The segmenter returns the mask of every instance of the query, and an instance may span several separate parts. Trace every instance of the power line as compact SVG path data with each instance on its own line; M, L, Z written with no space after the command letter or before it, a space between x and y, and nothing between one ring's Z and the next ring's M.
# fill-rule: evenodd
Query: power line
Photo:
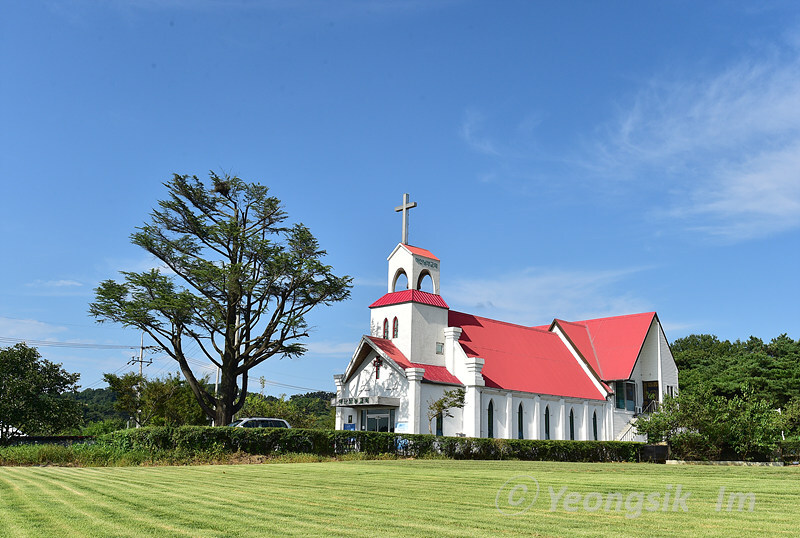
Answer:
M0 343L10 343L14 344L19 343L23 343L38 347L54 347L69 348L92 349L139 349L140 346L119 345L107 344L96 344L72 342L50 341L45 341L7 337L0 337Z
M274 386L282 388L286 388L298 390L303 390L313 392L329 392L318 388L314 388L304 387L287 384L282 383L275 381L268 380L264 380L265 385Z

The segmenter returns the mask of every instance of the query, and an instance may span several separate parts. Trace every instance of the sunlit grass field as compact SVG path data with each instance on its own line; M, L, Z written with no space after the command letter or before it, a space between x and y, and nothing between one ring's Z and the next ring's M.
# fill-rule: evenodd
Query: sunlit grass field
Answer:
M169 467L64 468L60 467L0 467L0 536L239 536L294 535L380 536L389 535L449 536L530 535L555 536L797 536L800 532L800 467L758 468L498 461L394 460ZM753 510L746 501L740 511L739 496L728 511L729 493L753 493ZM679 485L687 511L672 498L664 504L664 492L675 493ZM726 489L717 511L720 487Z

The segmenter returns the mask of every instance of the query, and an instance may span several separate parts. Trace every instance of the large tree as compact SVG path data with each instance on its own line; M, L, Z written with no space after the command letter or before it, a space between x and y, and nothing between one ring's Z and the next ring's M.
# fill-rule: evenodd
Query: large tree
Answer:
M277 198L269 196L267 187L211 172L209 186L195 176L177 175L164 184L170 195L151 213L151 220L131 236L132 242L146 250L163 263L164 268L140 272L122 272L123 282L103 281L98 288L89 312L101 322L111 321L146 332L177 362L204 412L219 425L228 423L245 402L249 371L271 357L298 357L306 351L302 340L308 336L307 314L316 306L341 301L349 297L351 277L335 277L331 267L321 262L325 254L308 228L301 224L287 225L287 216ZM220 369L219 394L212 394L196 378L187 361L186 349L190 342L196 343L200 353Z
M0 441L5 441L12 437L21 433L32 435L49 435L80 424L81 420L81 412L80 405L66 393L76 391L79 374L69 373L62 369L60 364L56 364L42 358L36 349L21 343L7 348L0 348Z

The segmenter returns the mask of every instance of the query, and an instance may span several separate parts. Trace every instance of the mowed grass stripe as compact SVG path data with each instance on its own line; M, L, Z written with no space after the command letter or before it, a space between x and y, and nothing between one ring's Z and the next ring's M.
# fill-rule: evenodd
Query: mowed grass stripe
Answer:
M52 494L64 489L57 481L65 477L59 476L50 476L49 472L60 471L56 468L34 468L31 476L23 479L31 491L32 498L39 491L45 491L58 503L67 509L59 512L70 530L63 535L100 536L123 536L158 535L168 531L178 535L192 535L178 527L155 521L146 514L141 514L131 509L129 504L123 501L115 503L109 500L114 497L107 493L103 495L85 495L83 499L68 493L56 496ZM122 520L136 524L120 527L116 522ZM43 486L51 486L46 491Z
M224 471L230 466L223 466L214 474L197 470L209 468L181 468L181 472L175 476L174 469L167 469L174 480L166 481L161 476L157 481L162 490L161 494L186 502L186 506L204 505L206 512L210 512L216 520L227 520L232 525L244 518L263 521L257 526L275 530L286 528L285 524L295 522L297 513L297 504L323 507L320 503L307 500L306 494L301 494L292 506L287 506L287 500L291 500L289 488L265 490L264 484L250 476L228 478ZM327 530L327 523L314 521L301 521L293 527L301 527L296 531L301 533L316 530L321 532ZM134 481L127 475L124 479L130 487L141 487L144 491L147 485L161 469L152 469L153 473L149 473L146 479ZM195 485L205 483L213 488L213 494L209 491L197 491ZM226 530L225 526L214 525L215 530ZM334 518L336 511L331 509L330 516Z
M126 479L124 472L119 476L104 469L92 476L92 482L83 487L96 498L104 498L108 504L124 506L144 520L163 522L155 529L161 533L165 531L194 536L196 531L213 532L223 536L228 531L228 527L235 526L236 515L229 512L218 502L204 501L201 490L195 486L186 491L186 485L163 480L164 476L159 476L148 473L149 481L145 480L138 484ZM243 515L253 517L257 512L251 509L249 514ZM149 469L154 472L159 469ZM169 524L162 523L169 520ZM130 469L135 473L136 469Z
M67 510L70 503L112 520L117 534L190 534L208 536L281 534L363 536L372 535L569 535L583 536L624 534L671 535L796 535L800 485L798 469L675 467L642 465L422 460L414 461L366 461L269 465L80 469L17 469L55 496L69 500L65 503L50 503L54 510ZM681 484L692 491L689 512L643 513L632 520L623 512L550 511L548 486L584 494L594 492L662 491L665 484ZM540 498L529 511L518 516L501 516L494 507L497 491L506 480L520 474L533 475L541 485ZM713 510L720 484L729 491L754 492L757 497L756 511L730 514ZM62 533L55 521L44 520L37 525L35 533L27 519L16 517L6 526L32 534ZM118 512L94 511L81 504L84 496L98 504L126 506ZM124 496L136 496L140 502L131 504ZM152 520L143 526L136 516ZM0 482L6 491L14 488ZM162 527L166 520L173 528Z
M17 487L14 491L15 505L4 510L4 514L13 510L19 515L24 523L23 529L29 533L35 535L47 534L74 535L78 533L81 526L80 521L80 511L76 510L66 498L63 492L51 487L48 483L37 480L33 473L23 471L33 471L33 469L16 468L3 470L4 480L13 480Z
M213 498L208 491L196 489L196 485L203 482L204 477L197 477L197 468L181 468L177 476L174 468L152 468L145 474L138 468L126 469L121 473L107 469L82 469L78 471L90 471L94 475L90 484L83 487L98 496L104 496L123 502L127 496L143 499L140 505L147 504L146 497L158 496L160 511L171 505L190 512L191 517L177 516L187 529L218 532L224 535L237 526L243 518L257 522L252 530L262 529L277 532L288 527L301 534L306 534L310 531L325 533L328 527L327 522L309 521L297 521L297 506L288 507L280 492L275 492L271 512L263 504L253 507L253 499L264 499L260 486L249 479L245 481L217 484L209 482L219 498ZM332 520L336 515L336 510L331 509L329 514ZM145 507L144 509L154 516L161 515ZM240 494L240 500L226 493ZM113 479L107 475L112 471Z
M0 536L25 537L33 535L28 526L30 521L26 519L26 512L35 510L35 508L29 505L28 500L24 493L14 479L13 475L9 475L3 468L0 468L0 515Z

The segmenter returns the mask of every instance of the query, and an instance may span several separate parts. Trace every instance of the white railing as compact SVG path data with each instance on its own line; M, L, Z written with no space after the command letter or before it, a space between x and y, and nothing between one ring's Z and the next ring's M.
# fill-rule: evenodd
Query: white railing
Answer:
M634 441L635 437L636 437L635 420L632 420L625 426L621 432L617 435L616 440L619 441Z

